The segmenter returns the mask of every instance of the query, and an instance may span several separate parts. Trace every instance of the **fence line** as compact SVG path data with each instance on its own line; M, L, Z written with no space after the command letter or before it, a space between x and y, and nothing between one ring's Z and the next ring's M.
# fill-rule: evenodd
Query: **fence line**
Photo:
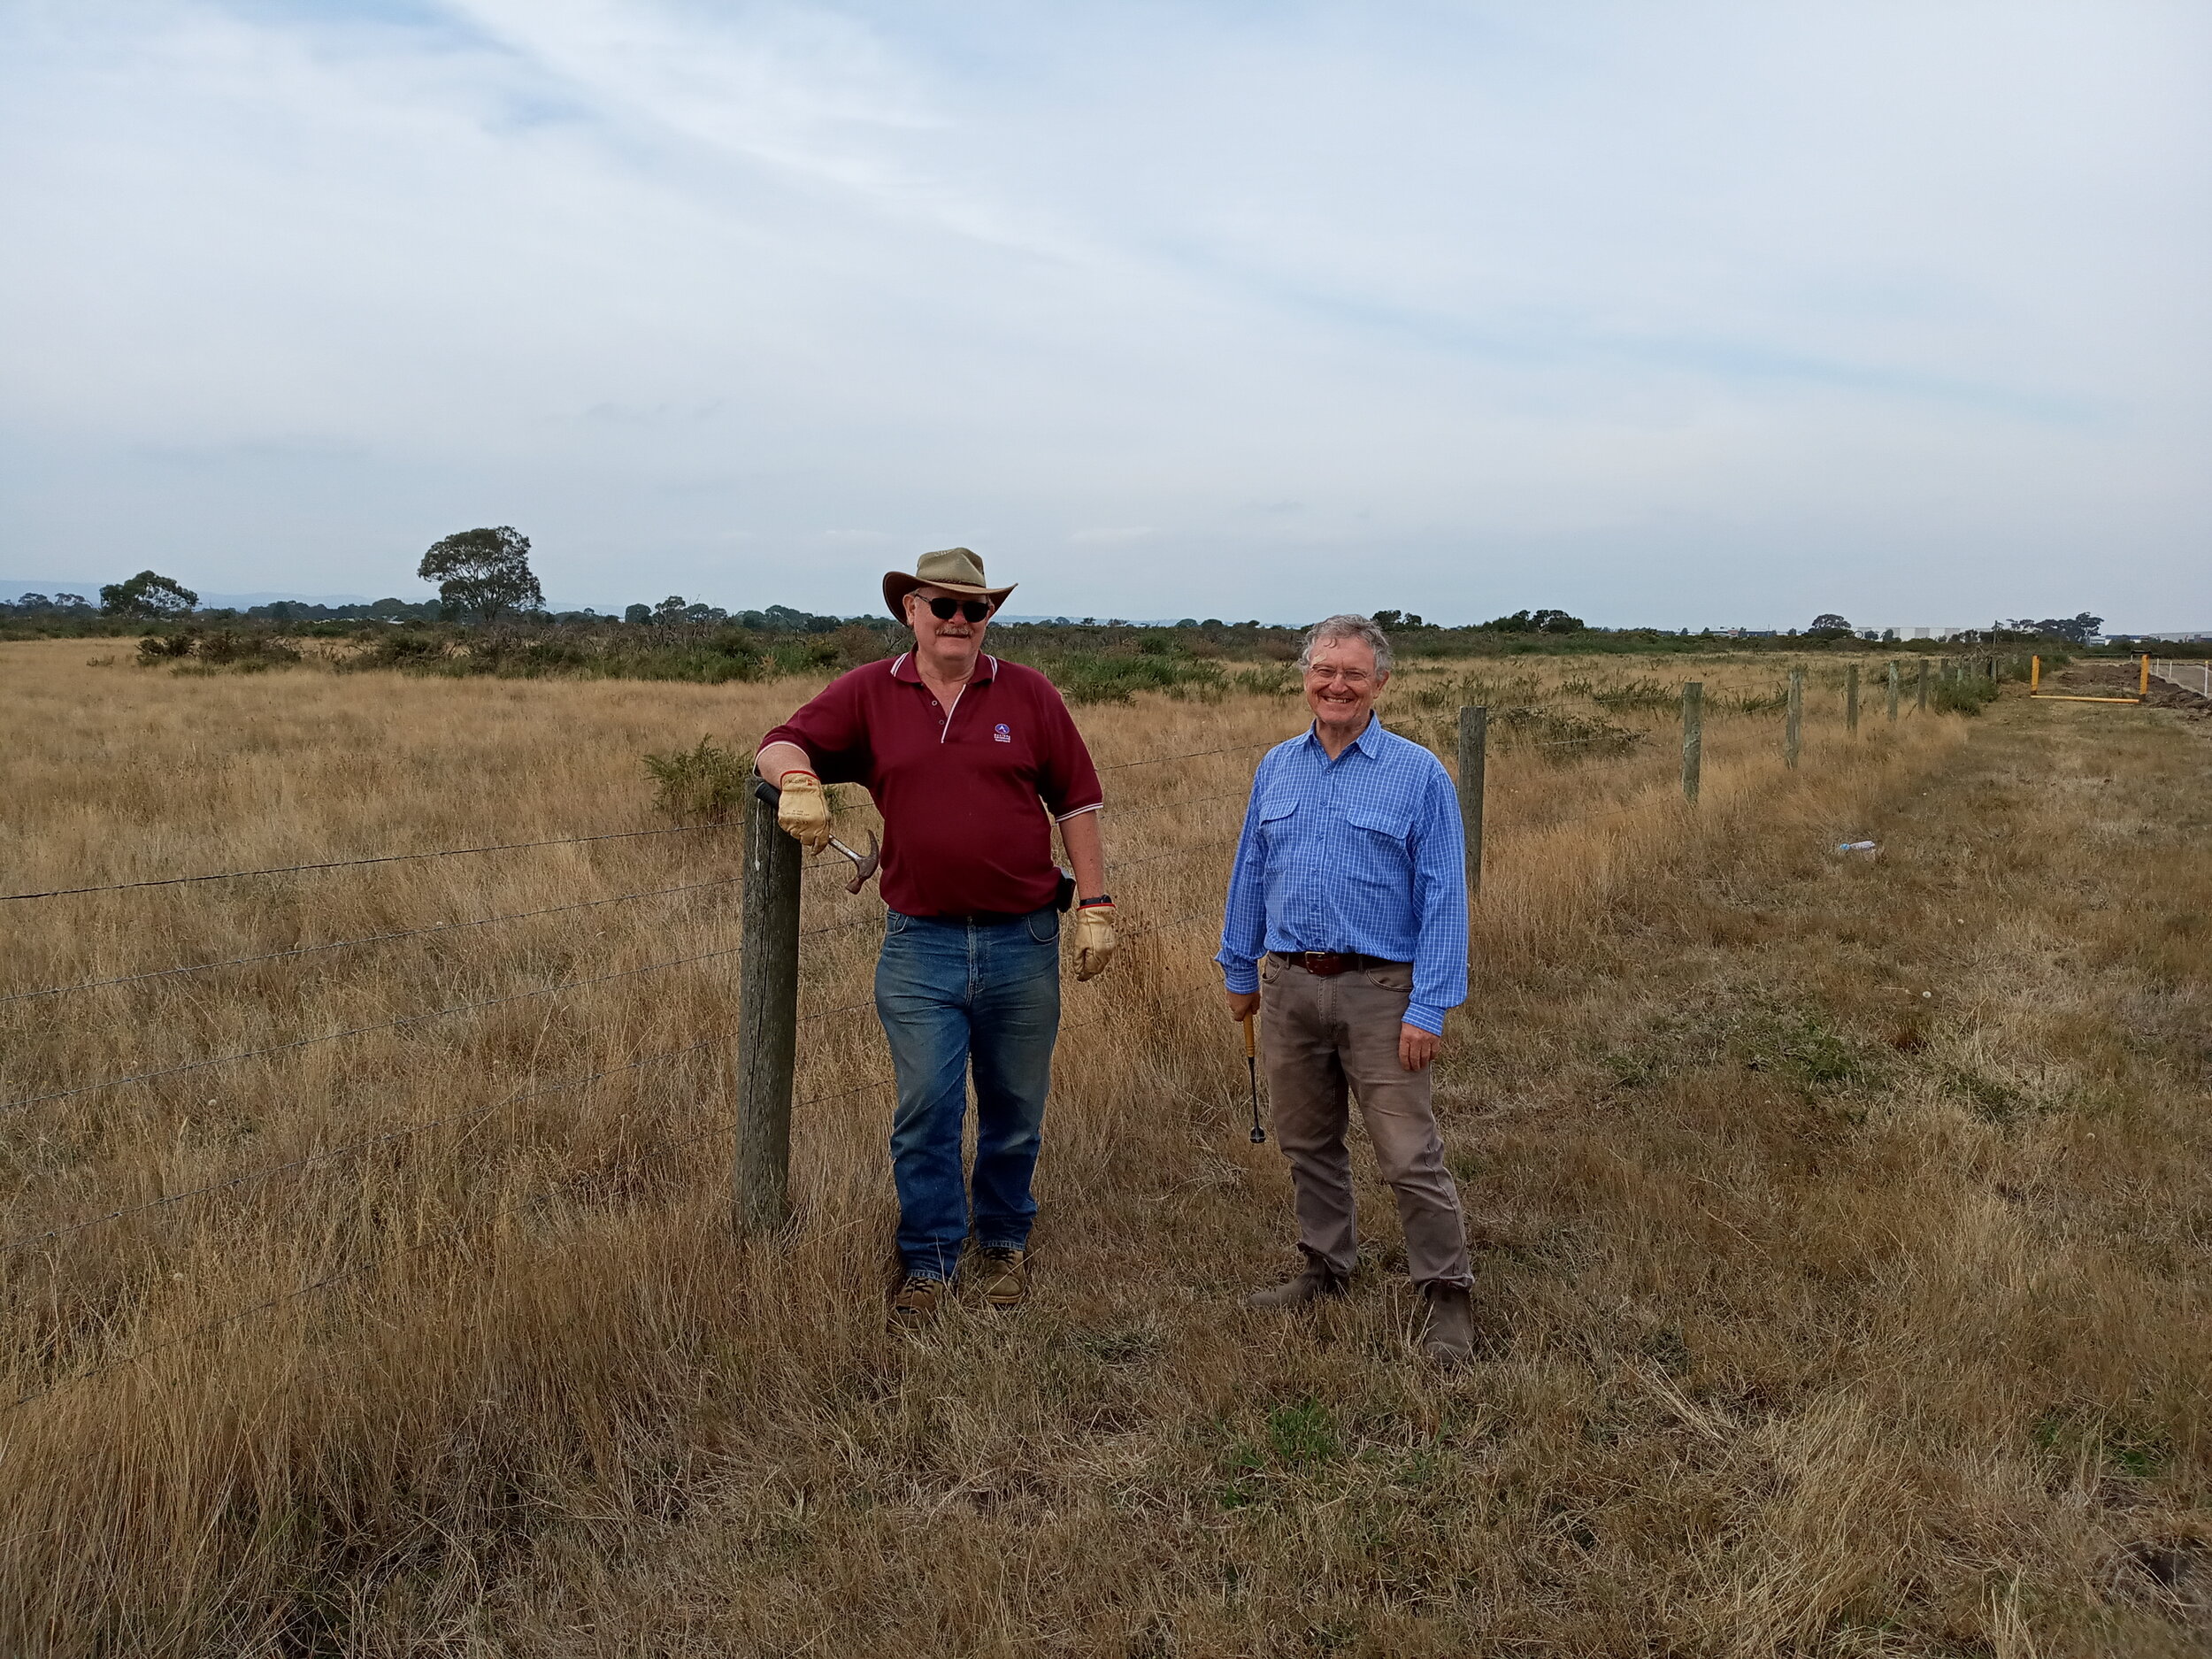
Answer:
M560 1195L561 1187L547 1187L514 1202L487 1211L471 1213L423 1239L381 1254L373 1261L326 1275L309 1284L206 1321L124 1354L113 1356L18 1396L0 1411L11 1411L255 1317L368 1276L467 1232L544 1206ZM667 1137L644 1151L639 1161L663 1156L735 1127L736 1116L728 1114L683 1137ZM810 1105L894 1084L896 1078L881 1077L793 1102L796 1106ZM1102 1018L1062 1026L1061 1033L1105 1024ZM1171 993L1208 984L1210 979L1170 988ZM704 1048L719 1038L693 1047ZM688 1049L653 1057L664 1058Z
M585 1087L622 1072L695 1053L728 1040L718 1036L536 1088L529 1089L473 1110L426 1120L193 1188L170 1194L71 1224L0 1242L0 1254L12 1253L114 1221L165 1208L188 1200L264 1181L291 1171L319 1166L359 1152L370 1150L441 1127L471 1125L509 1108L535 1099Z
M2212 702L2212 660L2185 663L2174 659L2153 659L2150 672L2183 690L2191 692ZM2182 672L2185 669L2197 671L2185 679Z
M1095 767L1096 772L1102 773L1146 765L1161 764L1186 759L1248 751L1253 749L1271 748L1289 739L1271 738L1254 742L1199 751L1187 751L1171 756L1147 757Z
M590 1086L611 1076L701 1052L731 1040L723 1035L531 1089L485 1106L411 1125L0 1244L0 1254L20 1251L102 1225L316 1167L442 1127L467 1127L529 1100ZM0 1105L5 1111L567 992L742 953L741 944L505 995L478 1000L352 1028L28 1097ZM117 1355L18 1398L18 1406L300 1299L351 1282L471 1230L553 1202L567 1188L557 1185L505 1207L464 1215L454 1225L378 1257L123 1355ZM7 1002L300 956L724 886L742 878L730 877L518 913L441 924L225 961L195 964L0 997ZM0 895L12 900L138 889L678 833L729 826L703 824L643 830ZM1643 799L1511 830L1529 833L1672 803L1654 794ZM737 1127L738 1118L730 1115L635 1154L633 1166ZM1271 740L1124 762L1100 768L1102 772L1271 748L1283 740ZM1232 836L1210 839L1108 864L1109 870L1126 870L1234 844ZM1249 796L1248 786L1114 811L1116 822L1152 812ZM1218 917L1218 905L1123 934L1129 941L1171 933ZM895 1085L895 1077L878 1077L791 1102L795 1109ZM1511 744L1511 748L1558 749L1622 744L1617 733L1592 733L1574 738ZM866 916L801 930L803 939L881 923L873 908ZM869 1008L872 999L807 1014L808 1023ZM1117 1006L1110 1004L1095 1018L1062 1025L1063 1034L1105 1025ZM1187 985L1154 987L1157 996L1220 982L1211 972ZM841 866L826 864L807 873L841 872Z
M303 864L0 895L0 902L7 902L195 884L266 876L311 872L421 860L607 841L726 828L722 823L705 823L531 841L435 850Z
M467 1002L283 1043L15 1100L0 1105L0 1112L10 1112L44 1103L303 1048L351 1037L584 988L615 980L730 956L743 949L738 945L531 990Z
M1 995L0 1004L285 959L445 932L457 931L726 886L742 879L732 876L525 911L453 922L438 923L383 933L295 948L256 956L203 963Z

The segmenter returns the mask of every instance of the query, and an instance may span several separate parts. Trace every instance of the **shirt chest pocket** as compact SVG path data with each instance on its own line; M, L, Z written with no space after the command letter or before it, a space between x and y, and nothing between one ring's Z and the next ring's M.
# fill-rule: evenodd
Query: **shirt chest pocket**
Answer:
M1261 800L1258 810L1258 830L1262 839L1272 844L1296 832L1299 802L1296 796L1286 795Z
M1407 849L1411 838L1412 817L1409 810L1361 801L1343 808L1343 818L1356 833L1356 839L1366 845L1375 845L1375 838L1389 842L1398 849Z

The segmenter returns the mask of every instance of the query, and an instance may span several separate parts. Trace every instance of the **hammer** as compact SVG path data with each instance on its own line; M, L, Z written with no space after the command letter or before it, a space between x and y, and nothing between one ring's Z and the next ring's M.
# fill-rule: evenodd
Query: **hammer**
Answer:
M879 843L873 831L869 833L870 846L864 856L833 836L828 844L855 865L856 874L847 888L849 893L857 894L879 864ZM780 799L780 790L764 780L756 781L756 794L764 803L772 806Z
M856 868L856 876L847 886L847 892L856 895L877 870L879 863L879 843L875 833L871 831L869 834L870 846L864 856L856 851L833 836L829 840L829 847L852 862Z

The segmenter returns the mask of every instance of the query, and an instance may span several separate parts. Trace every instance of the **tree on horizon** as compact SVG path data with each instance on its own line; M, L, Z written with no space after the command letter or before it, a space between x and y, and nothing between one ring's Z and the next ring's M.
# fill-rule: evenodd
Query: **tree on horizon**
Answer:
M101 609L111 615L127 618L164 618L187 615L197 607L199 595L173 579L146 569L122 582L104 585L100 589Z
M449 613L489 625L511 611L535 612L544 608L542 590L528 563L530 540L511 526L478 527L451 534L434 544L424 555L418 570L419 578L439 584L440 597Z

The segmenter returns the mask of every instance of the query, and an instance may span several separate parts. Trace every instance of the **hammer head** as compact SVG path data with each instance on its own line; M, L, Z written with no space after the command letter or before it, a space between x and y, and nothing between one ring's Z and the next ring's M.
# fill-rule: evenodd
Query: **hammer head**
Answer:
M879 863L879 841L874 832L869 832L869 847L864 856L833 837L830 844L835 850L851 861L856 868L856 876L847 885L847 892L856 895L877 870Z

